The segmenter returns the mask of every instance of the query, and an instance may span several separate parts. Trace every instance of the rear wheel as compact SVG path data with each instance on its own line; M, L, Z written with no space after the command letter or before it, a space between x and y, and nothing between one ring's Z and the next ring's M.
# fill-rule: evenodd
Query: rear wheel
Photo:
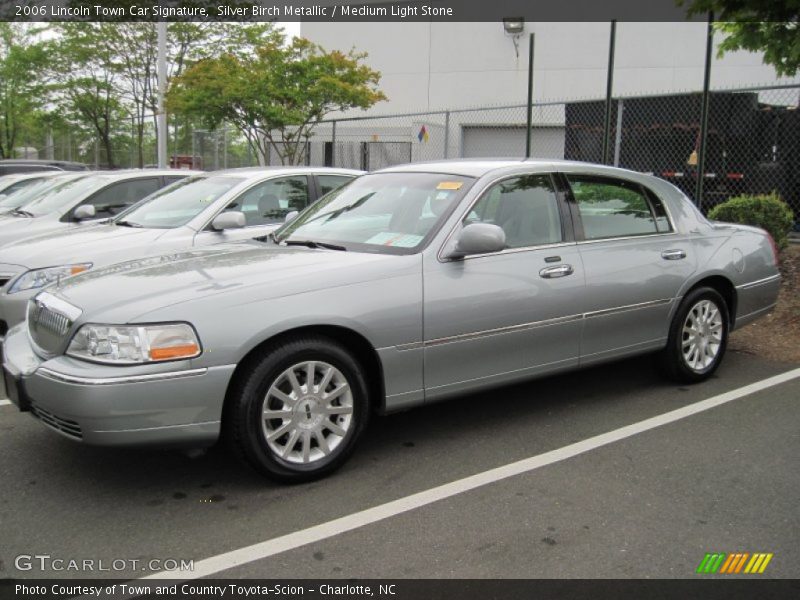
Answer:
M262 474L277 480L293 482L309 481L327 475L343 464L349 456L366 424L369 415L367 389L359 364L345 348L328 338L315 336L298 338L278 345L244 369L232 392L225 418L226 433L237 454Z
M714 288L702 287L691 291L682 301L673 319L670 329L667 346L660 355L660 365L667 376L679 382L700 382L710 377L720 364L726 349L730 323L727 305L721 295Z

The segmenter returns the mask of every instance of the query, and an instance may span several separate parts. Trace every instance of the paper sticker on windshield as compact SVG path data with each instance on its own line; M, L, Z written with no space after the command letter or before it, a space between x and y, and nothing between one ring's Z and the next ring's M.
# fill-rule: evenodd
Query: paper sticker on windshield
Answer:
M463 186L463 182L443 181L438 184L436 189L439 190L454 190L452 191L459 190Z
M393 232L382 232L368 239L365 243L370 244L398 247L403 247L408 248L417 246L423 238L423 236Z

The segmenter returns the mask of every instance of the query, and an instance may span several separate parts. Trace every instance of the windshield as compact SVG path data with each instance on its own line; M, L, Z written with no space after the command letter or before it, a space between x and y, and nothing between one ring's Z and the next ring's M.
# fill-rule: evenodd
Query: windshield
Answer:
M339 246L352 250L398 254L415 253L435 231L437 225L473 183L473 179L460 176L424 173L380 173L363 176L324 197L307 209L296 219L281 228L275 235L276 241L288 243L314 242Z
M24 178L11 182L3 182L0 186L0 194L1 194L7 197L27 187L42 181L42 178Z
M88 175L75 178L59 179L57 183L44 189L28 202L23 205L25 211L36 217L45 215L55 212L65 212L93 192L107 184L112 179L107 176L96 176Z
M200 175L181 180L151 195L148 200L119 215L114 219L114 223L149 228L175 228L186 224L206 209L221 196L244 181L242 177Z

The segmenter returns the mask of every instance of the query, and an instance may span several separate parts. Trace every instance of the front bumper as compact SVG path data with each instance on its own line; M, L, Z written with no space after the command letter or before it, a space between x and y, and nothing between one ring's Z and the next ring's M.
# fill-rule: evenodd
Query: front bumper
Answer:
M11 283L16 280L19 275L28 269L15 265L0 264L0 281L6 281L0 292L0 338L2 338L8 330L25 320L28 300L42 289L28 290L12 294L7 294L7 289L11 287Z
M15 380L18 389L14 390L22 409L29 408L32 415L55 431L73 440L93 445L126 446L187 446L210 445L218 439L224 398L235 365L193 369L190 361L175 363L129 367L113 367L88 363L63 356L44 361L34 353L23 325L9 331L4 344L4 372Z

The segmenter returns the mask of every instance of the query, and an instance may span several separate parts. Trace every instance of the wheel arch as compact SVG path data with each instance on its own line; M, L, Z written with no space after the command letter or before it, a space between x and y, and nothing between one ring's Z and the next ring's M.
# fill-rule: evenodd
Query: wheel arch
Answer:
M684 294L685 296L694 290L700 287L709 287L715 290L722 296L726 303L729 315L729 327L731 331L735 328L735 323L738 299L736 289L732 281L726 276L719 274L714 274L702 278L695 282L688 288Z
M330 338L352 353L357 362L362 366L371 402L371 409L380 414L385 413L385 388L383 366L377 351L365 336L353 329L341 325L315 324L294 327L280 332L263 339L248 351L237 364L226 390L223 412L223 419L231 396L241 378L241 372L249 365L260 358L272 347L283 342L302 335L319 335Z

